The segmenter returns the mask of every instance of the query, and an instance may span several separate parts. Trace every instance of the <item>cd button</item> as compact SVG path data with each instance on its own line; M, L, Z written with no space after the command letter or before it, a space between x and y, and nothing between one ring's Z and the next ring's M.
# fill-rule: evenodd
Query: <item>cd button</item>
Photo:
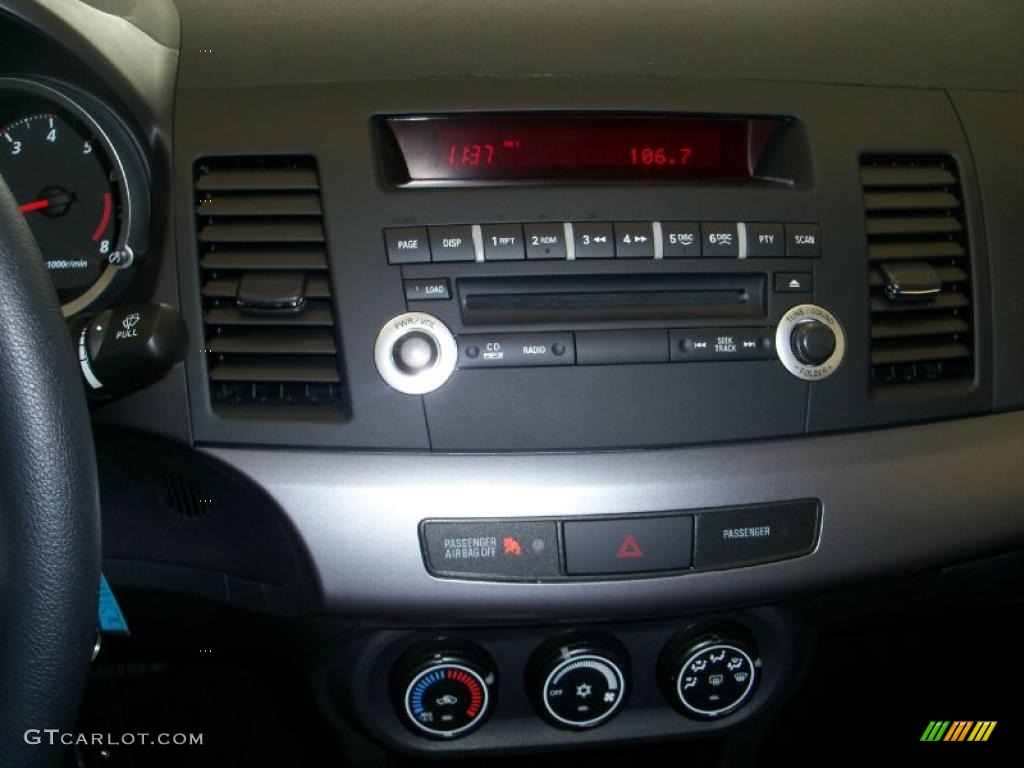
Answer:
M736 223L701 223L703 247L703 257L727 257L735 258L739 256L738 237L738 229Z
M655 253L652 223L645 222L614 223L615 238L616 242L615 250L617 258L653 258Z

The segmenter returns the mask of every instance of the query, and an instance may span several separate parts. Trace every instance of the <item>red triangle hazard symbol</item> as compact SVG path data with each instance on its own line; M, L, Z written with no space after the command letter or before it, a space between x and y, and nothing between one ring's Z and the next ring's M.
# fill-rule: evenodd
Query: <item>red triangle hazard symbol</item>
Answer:
M637 558L641 558L644 556L640 545L632 534L627 534L619 548L616 556L618 559Z

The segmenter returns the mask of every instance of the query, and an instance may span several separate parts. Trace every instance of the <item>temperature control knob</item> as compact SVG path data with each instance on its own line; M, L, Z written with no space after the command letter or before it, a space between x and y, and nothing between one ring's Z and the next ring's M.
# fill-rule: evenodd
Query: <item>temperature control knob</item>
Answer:
M711 719L723 717L741 708L752 696L758 680L760 664L752 643L732 633L709 632L702 635L685 635L670 644L662 655L659 665L659 672L666 696L677 710L690 717Z
M778 357L790 373L805 381L818 381L832 375L839 368L845 354L845 335L839 322L827 309L811 304L804 304L793 307L784 314L776 329L775 346Z
M627 676L626 652L612 637L569 637L547 644L536 653L530 663L528 674L537 699L538 711L549 722L557 727L569 729L587 729L602 725L616 715L625 700Z
M455 368L457 360L457 346L454 338L447 326L434 316L419 312L408 312L393 318L381 329L376 340L374 352L376 366L381 376L391 387L405 394L424 394L434 391L446 382Z
M397 692L400 696L400 713L408 726L415 732L435 738L452 739L465 735L481 724L489 712L495 676L488 661L484 661L483 654L472 654L451 647L419 655L401 669L396 680Z

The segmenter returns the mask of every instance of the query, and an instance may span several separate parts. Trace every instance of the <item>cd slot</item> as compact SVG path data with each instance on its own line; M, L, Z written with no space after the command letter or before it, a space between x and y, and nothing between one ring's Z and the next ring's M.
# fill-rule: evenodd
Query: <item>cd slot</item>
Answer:
M483 278L460 278L457 283L463 324L470 325L678 320L759 319L765 316L765 273L733 273L729 274L614 275Z

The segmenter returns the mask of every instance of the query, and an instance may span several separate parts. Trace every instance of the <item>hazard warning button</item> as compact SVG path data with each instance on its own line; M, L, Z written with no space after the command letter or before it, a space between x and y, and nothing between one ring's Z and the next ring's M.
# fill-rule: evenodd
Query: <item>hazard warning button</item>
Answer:
M632 574L637 573L683 570L690 567L692 562L693 522L690 516L673 515L601 520L567 521L563 529L566 559L566 571L568 575Z

